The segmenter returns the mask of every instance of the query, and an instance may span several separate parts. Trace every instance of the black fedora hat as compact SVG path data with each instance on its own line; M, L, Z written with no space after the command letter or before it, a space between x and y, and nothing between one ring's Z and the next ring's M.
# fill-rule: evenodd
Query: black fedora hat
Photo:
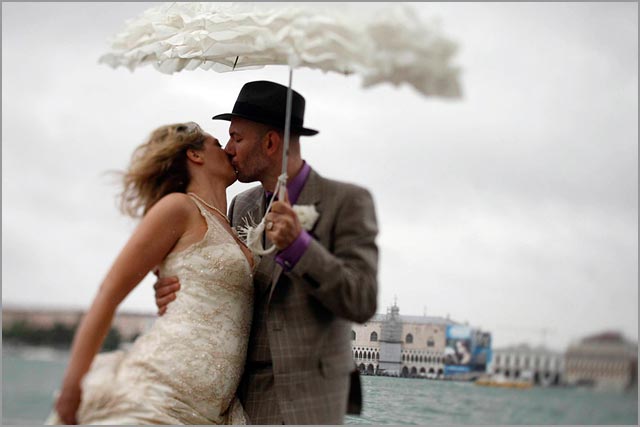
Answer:
M245 84L241 90L231 113L219 114L211 119L226 120L231 120L235 117L270 125L280 129L285 129L287 87L270 81L253 81ZM292 134L311 136L317 134L317 130L310 129L303 127L305 104L305 98L293 89L292 94L291 125L290 129Z

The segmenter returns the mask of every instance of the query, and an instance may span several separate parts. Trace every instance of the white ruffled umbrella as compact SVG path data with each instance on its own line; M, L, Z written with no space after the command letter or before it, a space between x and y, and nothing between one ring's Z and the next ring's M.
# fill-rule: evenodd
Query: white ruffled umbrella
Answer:
M282 199L286 186L286 169L289 141L292 70L300 66L345 74L359 74L365 87L385 82L396 85L408 84L425 96L460 97L459 71L451 62L457 45L441 35L437 23L428 24L419 20L417 12L407 5L395 3L215 3L168 3L149 9L137 18L127 22L126 28L113 39L111 51L100 58L100 62L116 67L124 66L133 71L138 66L150 64L163 73L171 73L199 68L221 72L236 70L260 68L266 65L288 65L290 69L282 169L277 192ZM264 226L264 218L257 228ZM255 247L256 253L263 250Z
M459 97L458 71L450 62L457 46L441 35L436 23L428 24L419 20L418 13L407 4L385 3L364 4L334 3L241 3L169 3L147 10L138 18L128 21L125 29L114 38L111 51L99 60L114 67L125 66L132 70L141 65L150 64L165 73L202 68L222 72L277 64L318 69L346 74L356 73L362 75L364 87L387 81L394 84L407 83L426 96Z

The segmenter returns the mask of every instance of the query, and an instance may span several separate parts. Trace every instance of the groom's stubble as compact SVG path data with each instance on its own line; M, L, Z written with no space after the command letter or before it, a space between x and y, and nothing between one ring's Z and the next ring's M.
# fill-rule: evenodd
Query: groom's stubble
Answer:
M268 130L255 134L251 141L247 141L245 142L251 145L249 152L244 162L237 164L237 178L241 183L261 182L270 174L276 165L274 165L272 160L263 151L263 141L267 134Z

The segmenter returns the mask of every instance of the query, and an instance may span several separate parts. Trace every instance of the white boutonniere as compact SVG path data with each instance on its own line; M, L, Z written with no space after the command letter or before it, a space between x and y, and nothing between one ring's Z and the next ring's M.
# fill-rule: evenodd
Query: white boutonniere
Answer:
M309 231L314 227L319 217L319 214L316 209L314 205L294 205L293 209L297 216L303 229Z
M254 253L258 255L266 255L276 250L275 245L268 249L264 249L262 245L262 236L265 230L265 218L263 217L261 221L256 224L253 216L243 217L243 224L236 227L237 234ZM312 230L319 218L319 214L314 205L294 205L292 208L298 218L302 228L307 231Z

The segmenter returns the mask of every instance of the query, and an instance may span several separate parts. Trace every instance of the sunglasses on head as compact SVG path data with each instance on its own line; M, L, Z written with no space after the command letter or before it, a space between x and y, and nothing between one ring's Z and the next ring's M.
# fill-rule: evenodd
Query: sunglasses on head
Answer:
M201 130L198 124L194 122L189 122L182 125L179 125L176 129L177 132L183 132L187 134L190 134L196 131L201 131Z

